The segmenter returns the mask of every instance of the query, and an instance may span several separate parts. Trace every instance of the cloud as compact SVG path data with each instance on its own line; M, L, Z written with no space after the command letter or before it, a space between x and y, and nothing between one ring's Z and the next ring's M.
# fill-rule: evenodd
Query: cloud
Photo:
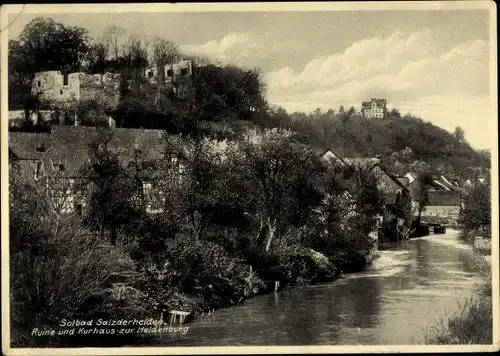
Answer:
M343 52L315 58L305 65L301 73L296 73L288 67L266 74L270 95L282 100L287 96L303 97L304 94L318 97L318 91L330 95L339 93L338 100L353 98L357 102L367 95L371 97L378 93L385 95L390 95L399 100L430 92L440 94L456 91L458 86L462 90L472 93L486 93L488 89L488 45L485 41L477 40L448 50L428 45L429 29L413 34L406 38L397 33L387 38L376 37L355 42ZM325 103L317 102L320 106Z
M489 92L488 43L483 40L475 40L457 44L453 47L443 47L436 39L436 33L427 28L407 35L398 32L386 37L371 37L354 42L343 51L312 58L297 70L292 68L293 63L280 69L266 73L263 78L267 85L268 98L271 103L282 106L290 111L311 111L317 108L324 109L355 106L358 110L361 102L372 97L387 98L389 107L398 107L403 113L410 112L449 130L453 130L455 126L463 126L473 145L482 145L481 135L477 130L477 120L488 121L490 113L487 101ZM295 40L280 41L270 36L258 36L247 33L231 33L221 38L198 45L182 45L181 50L189 54L202 55L223 64L234 64L246 67L262 65L265 61L281 59L289 53L305 52L307 48L294 48Z
M456 125L463 125L466 132L473 130L478 120L485 121L491 115L488 104L489 86L488 43L483 40L470 41L451 48L442 48L432 41L433 33L429 30L423 30L407 36L397 33L385 38L377 37L365 39L355 42L344 51L311 59L300 72L295 72L289 66L266 74L265 79L268 89L269 100L291 111L309 111L318 108L324 109L337 108L341 105L359 107L362 101L375 97L386 98L390 107L398 107L404 112L410 111L451 131ZM479 133L471 134L476 143L481 142Z
M257 46L257 42L248 33L231 33L219 40L213 40L201 45L181 45L180 50L188 54L203 56L224 64L243 64L248 61L249 58L253 57L254 50Z

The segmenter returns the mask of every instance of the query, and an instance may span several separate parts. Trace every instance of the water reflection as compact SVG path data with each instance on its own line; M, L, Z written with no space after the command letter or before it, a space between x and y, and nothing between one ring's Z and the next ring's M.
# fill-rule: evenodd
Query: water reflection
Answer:
M457 301L472 294L477 277L473 272L472 252L455 246L453 240L447 245L437 243L431 239L410 241L405 247L389 246L387 250L380 251L381 257L375 261L374 265L362 273L347 276L330 284L306 287L256 297L239 306L217 311L212 318L195 321L190 326L189 334L162 341L164 346L219 346L264 345L405 344L423 341L424 329L445 313L456 309ZM442 234L439 238L453 238Z

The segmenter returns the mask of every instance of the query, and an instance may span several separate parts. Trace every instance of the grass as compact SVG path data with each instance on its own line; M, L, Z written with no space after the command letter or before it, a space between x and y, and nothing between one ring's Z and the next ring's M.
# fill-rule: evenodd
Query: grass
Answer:
M492 316L491 273L490 265L483 261L478 267L483 278L483 281L480 286L476 295L459 303L458 311L453 315L443 318L426 333L425 340L426 344L442 345L487 344L492 344L492 327L493 321Z

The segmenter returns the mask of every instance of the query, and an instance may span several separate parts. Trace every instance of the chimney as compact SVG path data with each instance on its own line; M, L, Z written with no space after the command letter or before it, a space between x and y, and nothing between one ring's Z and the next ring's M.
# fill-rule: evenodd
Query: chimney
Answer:
M108 124L110 128L114 128L116 127L116 123L114 119L110 116L108 116Z

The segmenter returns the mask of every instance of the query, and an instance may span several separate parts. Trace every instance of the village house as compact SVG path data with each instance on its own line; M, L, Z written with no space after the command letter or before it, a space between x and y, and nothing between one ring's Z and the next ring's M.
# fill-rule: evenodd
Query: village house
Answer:
M339 164L343 166L349 166L366 169L364 170L373 174L376 180L377 186L385 202L385 207L383 215L379 217L380 221L379 228L377 233L372 234L375 240L379 240L379 232L384 231L381 241L394 238L388 236L388 229L394 236L400 233L404 233L405 227L411 218L409 214L411 210L411 198L409 189L396 177L388 172L379 158L342 158L330 149L328 149L321 154L322 160L327 163L335 164ZM385 226L385 230L381 227Z
M9 163L18 166L21 179L32 184L44 186L52 199L54 210L62 214L82 213L86 206L92 184L98 177L89 175L89 166L94 158L91 153L105 148L117 156L120 164L137 185L136 203L148 213L161 213L165 205L165 198L162 194L164 188L181 183L185 166L182 160L189 159L193 146L179 136L167 134L164 130L136 129L125 128L60 125L52 125L49 132L38 133L18 132L9 132ZM215 153L222 157L227 147L227 141L208 140L203 149L213 149Z
M468 189L471 184L470 180L466 181L461 186L459 177L454 176L436 175L432 175L432 180L428 188L428 199L421 216L423 222L431 222L456 223L459 217L461 209L463 208L468 195ZM414 184L418 177L418 173L412 172L408 172L404 178L408 180L407 188L409 188L412 194L412 206L413 214L416 215L418 211L417 207L419 203L415 197L417 188Z
M428 190L428 203L422 212L422 220L432 222L437 220L446 223L452 223L457 221L464 203L464 197L460 191L432 190Z
M386 99L371 98L371 101L362 102L361 109L362 116L366 118L385 118L387 114L387 103Z
M85 207L91 182L96 178L84 175L84 169L91 161L91 152L92 146L99 143L108 145L110 151L117 153L121 164L126 169L137 179L138 191L142 191L142 198L146 211L153 212L157 210L150 196L152 192L152 183L154 175L143 163L161 159L165 153L164 131L160 130L102 128L81 126L53 125L50 133L39 133L9 132L9 145L10 163L19 165L19 172L27 182L44 185L53 201L55 210L61 213L81 213Z

